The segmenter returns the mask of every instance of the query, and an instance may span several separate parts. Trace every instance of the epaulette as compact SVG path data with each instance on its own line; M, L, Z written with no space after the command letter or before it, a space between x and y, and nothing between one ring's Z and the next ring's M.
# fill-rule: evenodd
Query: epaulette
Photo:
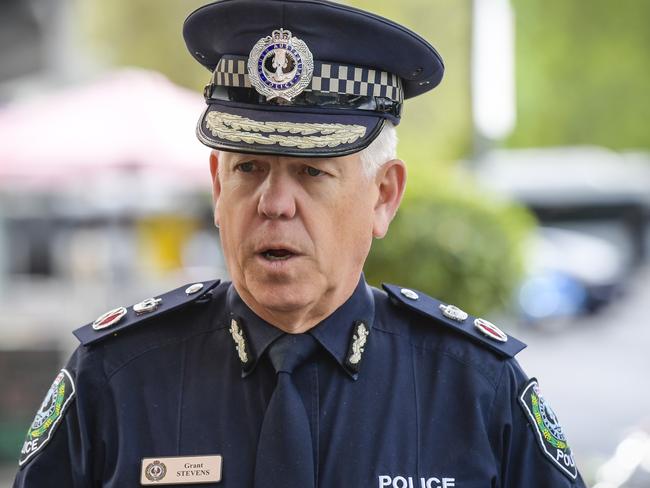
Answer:
M126 329L135 325L140 324L178 309L191 303L207 299L212 296L212 290L219 284L220 280L213 280L184 286L156 297L149 298L131 307L119 307L109 311L99 317L93 322L78 328L73 332L82 345L86 346L117 335Z
M389 284L382 284L384 289L394 301L424 316L429 317L460 333L476 342L505 357L513 357L527 346L524 343L506 334L493 324L485 319L473 317L453 305L443 303L421 292Z

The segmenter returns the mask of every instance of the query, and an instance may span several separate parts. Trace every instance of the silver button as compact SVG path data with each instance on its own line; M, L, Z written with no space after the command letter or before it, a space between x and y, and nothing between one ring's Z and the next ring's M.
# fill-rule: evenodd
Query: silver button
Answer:
M186 288L185 292L187 295L191 295L196 293L203 289L204 285L203 283L195 283Z
M406 288L402 288L400 292L404 296L412 300L417 300L419 299L419 295L414 291L410 289Z

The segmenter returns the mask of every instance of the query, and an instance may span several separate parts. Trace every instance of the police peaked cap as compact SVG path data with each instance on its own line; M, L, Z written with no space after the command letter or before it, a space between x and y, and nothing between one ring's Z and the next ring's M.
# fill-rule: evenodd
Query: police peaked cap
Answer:
M323 0L222 0L196 9L185 21L183 32L188 49L195 59L213 73L204 93L208 106L200 118L197 128L198 139L208 146L227 151L309 157L334 157L358 152L369 145L378 135L386 122L399 123L403 100L419 95L437 86L443 77L444 67L441 57L429 43L409 29L379 16L351 7Z

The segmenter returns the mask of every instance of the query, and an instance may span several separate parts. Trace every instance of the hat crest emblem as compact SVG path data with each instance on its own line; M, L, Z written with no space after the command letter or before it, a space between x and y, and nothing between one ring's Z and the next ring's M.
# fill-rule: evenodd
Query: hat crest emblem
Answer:
M289 102L304 90L311 82L314 66L312 53L303 41L293 36L290 31L281 28L273 31L271 35L260 39L253 47L250 53L247 66L250 81L255 90L269 100L279 98Z

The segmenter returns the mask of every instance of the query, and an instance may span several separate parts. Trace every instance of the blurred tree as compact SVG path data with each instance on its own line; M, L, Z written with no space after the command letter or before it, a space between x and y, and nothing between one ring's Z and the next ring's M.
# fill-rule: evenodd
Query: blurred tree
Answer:
M643 0L631 0L613 3L609 0L592 0L588 2L577 2L562 0L513 0L516 14L516 40L518 118L517 127L507 142L509 146L519 147L588 144L597 144L614 149L635 148L650 148L650 133L646 127L650 106L648 87L650 83L650 57L647 50L650 45L650 30L647 23L650 18L650 2Z
M109 2L101 0L76 0L75 4L80 20L81 35L86 41L93 56L114 65L136 66L161 72L178 84L200 91L207 82L209 73L189 55L182 37L182 26L185 18L191 11L208 2L200 0L113 0Z
M398 2L391 0L354 0L346 2L356 7L369 10L398 22L412 29L430 42L440 53L445 63L445 74L440 86L424 96L405 102L403 121L400 125L400 157L408 161L411 174L435 171L435 164L453 164L460 159L469 155L472 149L472 129L469 76L471 13L471 0L403 0Z
M390 281L416 288L476 315L509 307L513 291L523 272L523 248L527 236L534 225L534 220L527 211L512 203L498 200L476 187L470 176L441 169L438 174L412 180L406 197L386 237L373 243L373 249L366 264L365 273L369 282L376 285L383 281Z

